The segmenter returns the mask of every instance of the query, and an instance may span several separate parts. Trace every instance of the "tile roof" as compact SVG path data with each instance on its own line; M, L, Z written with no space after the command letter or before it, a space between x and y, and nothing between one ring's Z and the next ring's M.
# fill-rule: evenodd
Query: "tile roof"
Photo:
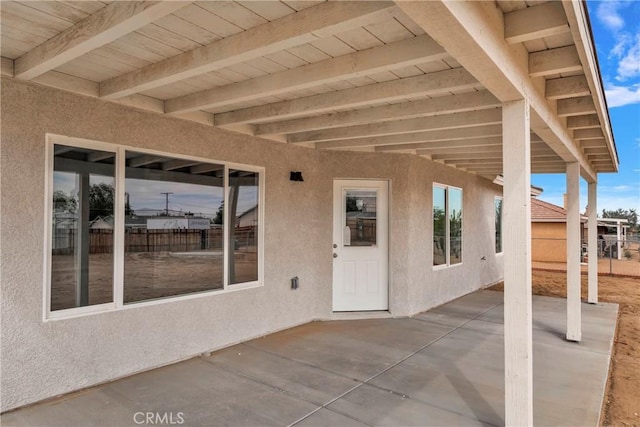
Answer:
M567 213L565 209L561 207L538 199L532 196L531 201L531 213L532 221L541 220L551 220L566 221Z

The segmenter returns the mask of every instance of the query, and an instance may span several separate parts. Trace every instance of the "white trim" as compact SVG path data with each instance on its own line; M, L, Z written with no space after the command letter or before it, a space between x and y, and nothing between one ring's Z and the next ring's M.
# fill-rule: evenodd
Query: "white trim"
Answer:
M52 234L52 215L53 175L54 163L53 148L54 144L51 140L48 134L45 137L45 177L44 218L44 238L45 238L43 254L43 283L44 287L43 294L43 305L42 320L46 321L50 314L51 262Z
M386 188L386 259L387 299L387 308L373 311L391 313L392 291L391 247L391 225L392 221L391 204L391 179L385 178L346 178L334 177L332 183L332 200L332 241L335 245L339 241L339 248L344 244L344 238L343 233L340 233L340 240L336 239L335 232L336 210L335 202L336 183L341 181L350 183L349 187L360 189L375 189L379 197L382 183ZM341 187L341 193L340 224L345 224L346 218L346 200L345 187ZM334 274L332 281L332 308L331 313L369 313L369 310L339 311L335 310L334 294L335 278ZM376 242L381 240L379 234L385 229L382 227L377 227L376 232ZM332 271L335 267L335 261L332 259ZM332 248L334 254L337 248ZM376 212L383 212L377 209Z
M113 282L113 296L116 307L121 308L124 304L124 264L125 250L124 246L125 240L125 188L119 188L125 186L125 161L120 161L120 159L125 159L125 149L120 146L117 150L115 162L115 191L113 241L114 269Z
M229 185L229 173L230 167L225 164L223 170L224 170L223 185L224 204L223 215L223 263L224 261L223 270L223 290L228 289L229 283L229 250L230 246L228 233L230 232L227 226L229 223L229 198L230 194Z
M74 318L92 314L111 312L134 308L187 300L264 286L265 196L265 167L223 161L219 160L166 152L118 144L53 134L46 134L45 151L45 193L44 198L45 222L43 265L43 322ZM223 288L161 298L124 303L124 275L125 207L126 157L127 151L185 160L190 160L207 163L216 163L224 166L224 185L223 192L226 204L229 196L228 175L230 169L258 173L258 199L259 203L258 216L258 280L235 284L229 287L228 280L229 235L223 231L224 259L224 277ZM51 311L50 304L51 297L52 197L53 191L54 145L64 145L72 147L111 152L115 155L114 187L116 195L114 203L114 218L113 281L112 285L113 301L108 303ZM224 226L228 225L229 209L224 209Z

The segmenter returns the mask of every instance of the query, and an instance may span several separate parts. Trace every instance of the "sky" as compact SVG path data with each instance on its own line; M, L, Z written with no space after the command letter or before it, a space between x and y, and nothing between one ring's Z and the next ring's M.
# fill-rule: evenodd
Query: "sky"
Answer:
M587 1L591 23L615 141L620 163L618 174L606 173L598 174L598 211L601 216L602 209L615 210L619 208L626 209L636 209L640 214L640 1L636 0L621 1L607 0ZM531 180L532 184L544 189L540 199L562 206L566 185L565 174L533 174ZM580 204L583 212L587 203L587 182L581 179Z
M197 215L207 217L214 217L223 199L223 189L219 187L135 179L127 178L125 184L125 191L129 194L131 208L135 211L141 209L165 210L166 196L162 193L167 192L174 193L169 195L169 209L174 211L191 212ZM78 195L78 187L77 174L55 171L54 176L54 191L59 190L67 194ZM242 213L254 207L258 201L258 194L257 187L241 186L238 198L237 213ZM114 185L114 178L91 174L90 183L95 184L104 183Z

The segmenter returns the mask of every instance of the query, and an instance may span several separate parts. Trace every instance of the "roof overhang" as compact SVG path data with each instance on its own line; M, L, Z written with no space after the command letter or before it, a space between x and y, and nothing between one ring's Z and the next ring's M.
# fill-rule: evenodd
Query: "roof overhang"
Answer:
M253 135L263 139L324 150L369 151L418 155L492 180L502 172L502 103L525 98L530 103L532 173L564 173L568 162L579 162L583 178L594 183L597 173L618 171L618 162L585 4L566 0L561 3L421 1L297 2L110 2L2 2L2 77L49 86L152 112Z

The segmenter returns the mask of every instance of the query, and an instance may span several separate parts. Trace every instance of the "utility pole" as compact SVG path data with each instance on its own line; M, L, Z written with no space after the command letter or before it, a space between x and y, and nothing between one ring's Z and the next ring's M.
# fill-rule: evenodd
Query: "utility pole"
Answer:
M159 194L163 194L166 196L165 209L165 215L168 216L168 211L169 195L174 194L173 192L162 192Z

